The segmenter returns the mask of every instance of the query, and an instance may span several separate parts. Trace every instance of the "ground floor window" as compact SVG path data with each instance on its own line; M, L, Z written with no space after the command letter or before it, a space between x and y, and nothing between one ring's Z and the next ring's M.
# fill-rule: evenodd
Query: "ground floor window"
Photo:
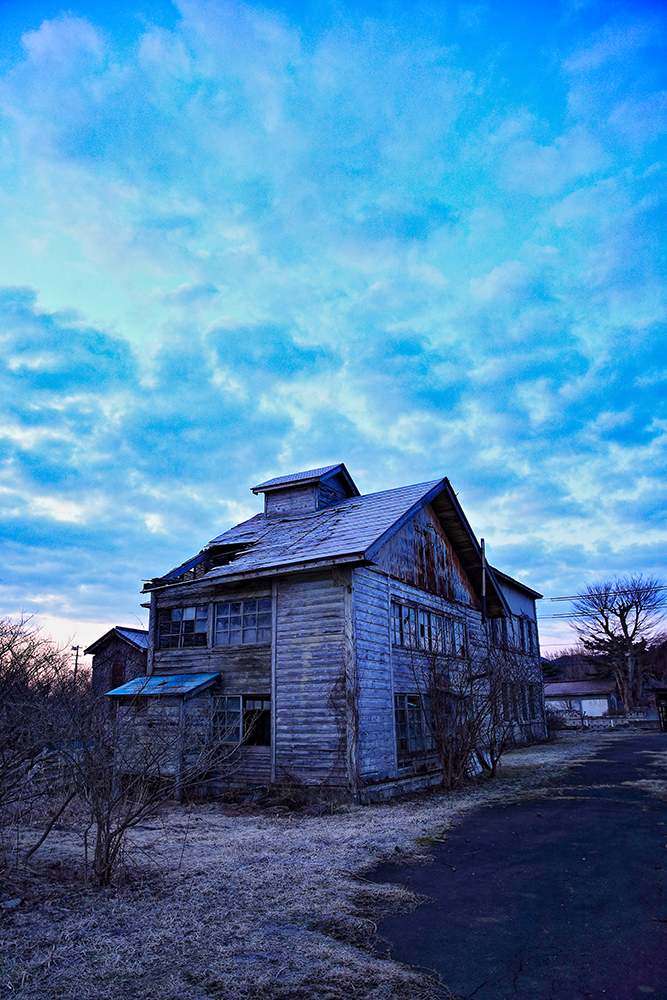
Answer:
M213 721L214 729L219 739L226 743L242 743L253 746L270 746L271 726L271 704L269 695L228 695L215 697L213 701Z
M523 684L504 682L502 686L502 715L504 721L530 722L541 718L540 684Z
M428 706L420 694L395 694L395 720L397 751L399 763L406 763L416 758L425 756L432 748L433 742L427 719Z

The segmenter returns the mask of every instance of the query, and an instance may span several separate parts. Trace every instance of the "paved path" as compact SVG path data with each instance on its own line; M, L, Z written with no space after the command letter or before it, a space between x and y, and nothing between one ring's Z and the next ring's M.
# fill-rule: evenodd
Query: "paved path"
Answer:
M557 787L559 797L484 808L462 820L442 847L435 847L433 865L406 867L387 865L375 871L373 879L401 883L432 899L409 914L388 917L379 924L378 933L389 944L392 957L404 963L436 971L454 996L491 1000L667 1000L667 800L665 796L666 769L651 754L667 752L667 735L651 734L617 739L589 761L571 769ZM663 798L626 781L662 781Z

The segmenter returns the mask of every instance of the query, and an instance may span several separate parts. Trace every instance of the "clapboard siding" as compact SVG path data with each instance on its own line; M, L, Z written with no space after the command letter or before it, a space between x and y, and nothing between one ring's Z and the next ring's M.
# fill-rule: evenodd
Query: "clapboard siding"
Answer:
M271 754L270 747L258 746L242 746L238 750L234 750L225 761L221 776L225 780L232 783L243 782L250 782L254 784L268 784L271 779Z
M255 584L246 584L241 587L237 584L229 584L225 585L210 579L203 579L185 584L172 586L156 592L156 604L158 609L175 607L199 605L219 601L224 601L247 598L271 597L271 586L261 579Z
M271 644L253 645L248 644L243 646L188 649L156 650L154 662L154 673L158 675L220 672L221 676L220 688L226 693L263 693L269 691L271 670L270 666L271 656Z
M276 776L278 780L296 779L309 782L347 783L344 750L344 672L343 650L345 603L345 588L334 584L333 575L329 573L305 574L280 580L278 588L276 634L277 644L276 667Z
M417 513L411 521L392 536L380 550L375 560L379 568L397 579L409 584L421 591L426 591L446 600L461 602L480 608L479 600L437 516L428 504L424 509Z
M359 695L358 709L359 717L359 738L358 767L362 783L392 777L396 774L396 765L394 739L394 715L392 689L388 607L388 577L370 568L359 568L354 571L354 588L356 665Z

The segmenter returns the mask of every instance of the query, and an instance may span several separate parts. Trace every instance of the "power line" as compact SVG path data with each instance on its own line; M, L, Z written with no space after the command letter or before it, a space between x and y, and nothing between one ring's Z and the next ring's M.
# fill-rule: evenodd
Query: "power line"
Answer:
M667 590L667 585L649 586L645 586L638 585L637 588L629 590L614 590L610 591L615 595L633 594L639 591L643 593L652 593ZM604 590L591 591L593 592L569 596L554 597L548 598L541 598L550 602L567 601L584 599L590 596L601 596L605 594Z

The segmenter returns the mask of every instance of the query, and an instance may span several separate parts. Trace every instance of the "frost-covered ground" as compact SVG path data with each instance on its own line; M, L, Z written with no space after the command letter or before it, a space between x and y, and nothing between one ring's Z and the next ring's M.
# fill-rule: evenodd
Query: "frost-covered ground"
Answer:
M4 888L9 908L0 911L0 996L47 998L138 1000L311 1000L427 998L434 993L434 982L373 953L375 922L384 911L414 907L419 901L402 887L365 882L363 875L387 857L430 863L429 846L445 837L447 829L465 813L490 802L511 801L542 792L571 765L593 754L616 735L565 733L555 743L515 750L505 755L499 776L449 796L436 793L384 805L337 807L324 815L215 804L165 808L133 831L124 874L117 886L100 892L90 891L80 880L82 844L74 823L55 831L33 858L33 874L20 883L15 875ZM26 830L25 843L38 835Z

